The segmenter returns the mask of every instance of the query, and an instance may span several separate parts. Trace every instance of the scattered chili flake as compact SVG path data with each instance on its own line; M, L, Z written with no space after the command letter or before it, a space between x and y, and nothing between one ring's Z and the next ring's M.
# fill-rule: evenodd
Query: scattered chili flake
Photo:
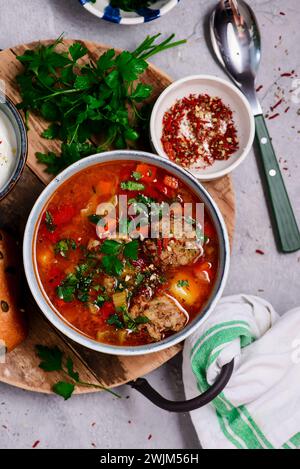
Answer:
M286 14L282 11L279 12L280 15L285 16Z
M259 92L263 87L263 85L259 85L256 89L256 92Z
M280 100L276 102L273 106L270 107L270 108L273 113L274 109L275 109L283 102L283 98L280 99Z
M283 111L286 113L289 111L290 107L289 106Z
M265 254L264 251L260 250L261 249L256 249L256 251L255 252L260 255L264 255Z
M93 428L96 424L96 422L93 422L91 425Z
M96 448L96 444L93 442L91 442L91 446L95 448Z
M294 74L291 72L285 72L280 75L282 77L290 77Z
M153 439L152 438L152 434L149 434L148 439L149 440Z
M232 111L217 97L212 97L207 94L198 95L193 94L177 101L165 114L163 118L163 132L161 140L165 151L169 158L185 167L196 169L203 168L213 164L217 160L227 160L232 154L238 150L239 146L237 135L237 131L234 124Z
M133 422L130 420L128 420L128 424L131 424Z
M32 446L32 448L35 448L39 445L40 441L41 440L36 440Z
M281 114L278 113L274 114L268 117L269 121L270 120L274 119L280 115Z

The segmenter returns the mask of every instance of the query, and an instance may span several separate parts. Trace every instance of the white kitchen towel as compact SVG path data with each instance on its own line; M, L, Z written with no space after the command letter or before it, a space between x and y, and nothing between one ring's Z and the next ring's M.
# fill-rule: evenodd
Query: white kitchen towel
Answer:
M222 299L210 316L191 337L187 339L184 347L183 376L186 398L189 399L208 389L218 375L222 366L234 359L235 363L233 375L223 392L210 404L191 413L191 417L203 448L236 449L293 449L300 448L300 307L292 310L280 317L269 303L257 297L246 295L238 295Z

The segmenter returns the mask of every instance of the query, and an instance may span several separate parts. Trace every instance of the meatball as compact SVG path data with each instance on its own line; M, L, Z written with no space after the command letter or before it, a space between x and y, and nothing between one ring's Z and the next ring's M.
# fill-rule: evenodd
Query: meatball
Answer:
M188 320L188 315L184 310L173 298L166 294L160 294L147 302L143 301L140 308L138 310L137 305L131 309L130 313L131 317L135 318L139 315L141 315L148 318L149 322L139 327L146 328L150 336L156 341L162 340L165 335L168 331L177 332L184 328Z
M184 237L177 239L172 239L167 241L167 245L164 240L158 239L159 240L148 239L144 241L144 253L151 257L154 263L161 265L162 269L165 270L171 267L175 268L193 263L203 254L203 249L197 241Z

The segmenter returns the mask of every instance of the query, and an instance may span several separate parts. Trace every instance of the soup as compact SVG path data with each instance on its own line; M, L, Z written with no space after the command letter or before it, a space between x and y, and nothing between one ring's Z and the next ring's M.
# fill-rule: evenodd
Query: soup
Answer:
M45 207L37 232L36 245L36 258L40 280L50 301L59 314L69 323L84 335L103 343L124 346L137 346L159 341L181 330L200 313L212 293L218 265L218 243L215 228L201 201L183 182L164 170L153 165L130 161L118 161L95 165L79 172L59 187Z

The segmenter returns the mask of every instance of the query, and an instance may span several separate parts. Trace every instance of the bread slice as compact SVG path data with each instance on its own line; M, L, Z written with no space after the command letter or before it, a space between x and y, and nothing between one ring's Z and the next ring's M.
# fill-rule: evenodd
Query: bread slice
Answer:
M0 230L0 348L6 347L6 351L11 351L26 338L27 332L24 310L21 309L19 304L20 296L20 272L22 269L22 262L17 245L12 237L2 230Z

